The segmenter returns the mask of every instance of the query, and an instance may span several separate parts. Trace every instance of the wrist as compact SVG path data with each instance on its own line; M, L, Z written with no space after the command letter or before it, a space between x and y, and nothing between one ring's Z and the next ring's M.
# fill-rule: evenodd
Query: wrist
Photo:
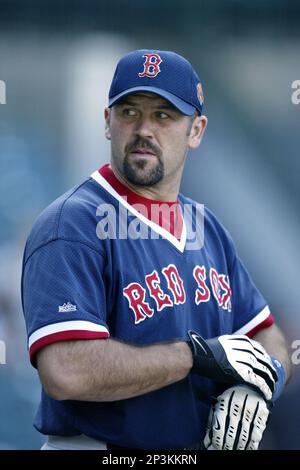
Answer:
M273 402L277 400L280 396L285 388L286 376L285 370L283 365L276 357L272 356L271 355L272 363L276 371L278 379L276 383L275 384L275 389L273 393L272 400Z

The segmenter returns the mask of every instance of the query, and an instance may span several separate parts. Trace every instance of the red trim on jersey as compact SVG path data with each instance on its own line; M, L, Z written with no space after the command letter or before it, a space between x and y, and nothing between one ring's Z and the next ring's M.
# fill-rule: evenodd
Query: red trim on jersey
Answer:
M247 333L245 334L249 337L252 337L257 333L265 328L267 328L274 324L275 322L275 320L272 314L270 312L270 315L262 322Z
M106 164L98 170L101 175L113 188L120 196L125 197L128 203L133 206L138 204L143 205L146 211L142 212L137 206L136 208L140 213L163 228L168 231L180 241L183 225L182 215L178 201L167 201L155 200L141 196L133 191L118 180L109 164ZM155 217L156 213L160 217ZM166 211L166 205L169 209ZM172 209L171 214L169 210ZM174 224L176 219L176 225ZM165 209L165 215L164 212L164 207Z
M68 331L64 331L50 334L41 338L33 343L29 351L30 359L32 365L36 368L36 362L35 360L36 352L45 346L53 343L67 340L84 339L105 339L109 337L109 332L98 332L82 330L70 330Z

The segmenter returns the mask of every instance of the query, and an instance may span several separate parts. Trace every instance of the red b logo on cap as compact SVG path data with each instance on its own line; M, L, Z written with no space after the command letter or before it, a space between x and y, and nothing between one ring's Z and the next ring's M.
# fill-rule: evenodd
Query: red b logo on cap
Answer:
M157 76L161 71L159 65L162 61L162 60L159 55L154 53L150 54L145 53L142 57L145 57L144 68L143 72L138 74L139 77L143 77L147 76L152 78Z

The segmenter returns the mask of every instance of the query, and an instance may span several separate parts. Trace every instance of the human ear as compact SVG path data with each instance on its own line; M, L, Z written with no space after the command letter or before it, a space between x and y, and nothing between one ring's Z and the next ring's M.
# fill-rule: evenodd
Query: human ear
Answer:
M188 140L188 147L191 149L195 149L199 146L206 128L208 120L206 116L202 115L203 116L198 116L194 119L190 133Z
M105 108L104 112L105 124L105 136L107 140L109 140L111 139L110 126L110 112L111 112L109 108Z

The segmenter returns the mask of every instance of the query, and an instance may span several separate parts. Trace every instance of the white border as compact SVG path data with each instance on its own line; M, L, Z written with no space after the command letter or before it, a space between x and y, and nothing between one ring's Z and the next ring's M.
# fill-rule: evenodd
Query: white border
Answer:
M116 199L129 211L147 225L155 232L159 234L166 239L172 244L181 252L183 252L185 247L187 233L186 226L183 216L182 218L183 224L181 236L180 241L169 232L157 224L148 219L131 206L126 200L121 197L107 181L97 170L91 174L92 178L105 189Z
M233 333L234 334L246 334L249 332L261 323L268 318L271 313L268 305L250 321L241 328Z
M77 330L95 332L107 332L109 335L109 332L106 327L102 325L98 325L88 321L77 320L73 321L69 321L57 323L45 326L37 330L30 335L28 342L29 350L33 344L37 341L44 337L57 333L67 331L72 331Z

